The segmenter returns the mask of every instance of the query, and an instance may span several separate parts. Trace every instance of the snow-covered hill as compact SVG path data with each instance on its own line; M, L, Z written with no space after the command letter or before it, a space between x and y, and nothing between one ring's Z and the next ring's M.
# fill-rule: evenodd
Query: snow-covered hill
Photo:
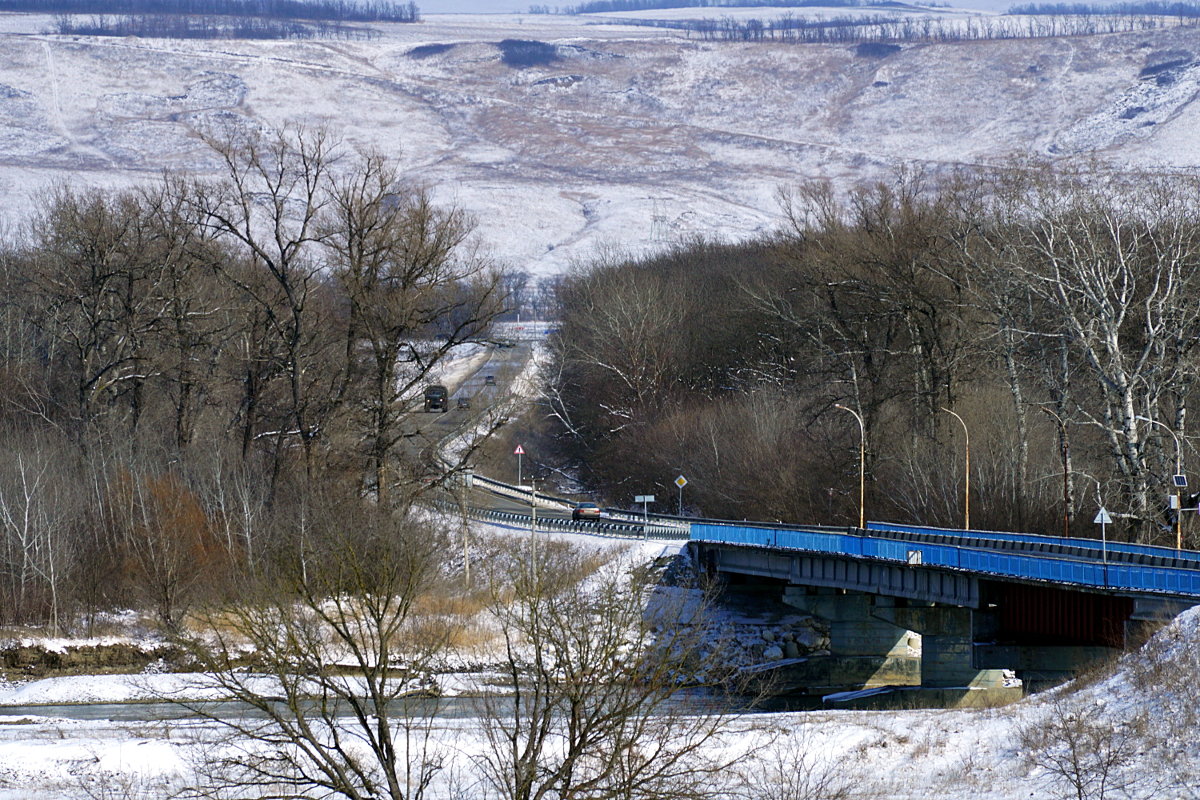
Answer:
M1171 167L1200 166L1196 95L1200 82L1200 33L1189 28L1080 37L907 45L887 57L860 55L853 45L717 44L586 18L449 14L418 25L382 26L379 40L323 42L172 41L48 36L49 17L0 14L0 212L20 214L40 189L59 181L108 186L152 178L163 168L205 171L214 161L193 133L210 124L329 124L352 145L376 145L399 155L408 173L478 215L484 236L506 262L537 272L557 272L602 244L636 251L693 235L746 236L778 224L777 188L808 178L828 178L843 184L885 176L903 162L941 167L999 162L1028 152L1062 158L1097 155L1124 163ZM508 38L554 43L554 60L527 68L508 66L497 43Z

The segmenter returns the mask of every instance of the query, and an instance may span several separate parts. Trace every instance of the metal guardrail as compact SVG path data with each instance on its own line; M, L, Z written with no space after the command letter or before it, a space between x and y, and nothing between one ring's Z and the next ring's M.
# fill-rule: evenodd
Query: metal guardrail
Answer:
M937 544L817 530L786 529L730 524L693 523L692 541L796 550L933 567L1034 581L1069 584L1127 592L1200 597L1200 570L1081 560L942 544Z
M1124 591L1200 597L1200 553L1124 543L1106 543L1113 560L1096 560L1097 540L990 531L970 531L868 521L867 531L852 534L849 529L814 526L757 526L713 520L701 520L656 514L642 515L620 509L604 509L608 520L586 521L539 518L522 513L466 507L469 518L504 523L540 531L563 531L630 539L679 539L796 550L905 563L1028 580L1071 584ZM473 475L474 484L496 494L543 508L569 510L574 504L569 500L519 487L480 475ZM464 509L456 503L433 501L439 508L460 512ZM448 436L437 449L438 458Z
M472 476L475 486L480 486L496 494L518 500L532 505L536 501L540 507L553 508L561 510L570 510L573 505L570 501L550 495L535 492L480 475L476 474Z
M507 524L540 532L568 532L600 536L605 538L676 540L687 538L678 528L613 521L568 520L538 517L535 522L532 514L528 514L466 506L465 513L470 518L482 521ZM435 500L430 503L439 510L462 514L464 507L448 500Z
M655 530L670 530L672 539L687 538L691 523L676 518L653 514L645 515L618 509L605 508L604 513L610 522L635 526L640 530L644 528ZM474 483L497 494L531 504L535 503L540 507L569 510L575 505L572 501L541 493L534 493L528 490L479 475L474 475Z

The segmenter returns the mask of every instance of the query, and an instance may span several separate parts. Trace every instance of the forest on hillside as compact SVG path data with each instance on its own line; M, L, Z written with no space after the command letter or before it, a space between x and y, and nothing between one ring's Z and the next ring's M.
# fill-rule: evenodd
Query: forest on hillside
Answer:
M0 11L51 14L82 15L136 15L235 16L267 18L281 20L320 20L336 22L366 22L371 21L416 22L419 16L415 3L386 0L365 0L361 2L345 2L341 0L0 0Z
M1197 457L1190 413L1200 371L1200 186L1195 179L1136 173L1074 173L1040 166L961 176L935 184L912 173L841 196L817 182L786 195L788 225L775 236L744 244L684 243L655 258L607 261L561 286L561 334L554 339L548 406L560 443L581 473L613 502L626 506L635 494L652 493L676 503L675 476L686 475L685 509L703 516L846 525L857 522L860 425L865 429L867 518L962 527L968 436L970 451L970 511L972 527L1097 536L1092 520L1101 505L1113 513L1120 536L1173 546L1176 540L1169 497L1177 456L1195 475ZM1197 542L1196 500L1184 491L1184 541Z
M751 18L726 16L683 19L621 18L621 24L683 31L704 41L806 44L946 42L1077 36L1152 30L1196 25L1196 15L1163 16L1147 13L1084 14L1068 12L1025 15L961 16L918 16L896 13L892 7L882 6L879 13L811 16L788 13L777 17ZM859 54L878 58L889 53L872 52Z
M415 23L420 21L420 11L415 2L344 2L340 0L0 0L0 11L54 14L53 24L48 32L66 35L209 39L370 39L380 35L374 29L346 23L378 22Z
M0 624L25 623L83 632L100 610L132 608L151 609L165 630L175 630L190 606L321 551L317 544L373 530L452 470L424 453L416 397L458 347L480 338L505 308L509 282L478 247L471 222L459 210L435 206L425 189L400 181L393 162L378 153L348 153L322 131L287 131L208 139L225 171L218 181L172 176L157 184L121 191L61 189L46 197L29 225L9 228L0 252Z

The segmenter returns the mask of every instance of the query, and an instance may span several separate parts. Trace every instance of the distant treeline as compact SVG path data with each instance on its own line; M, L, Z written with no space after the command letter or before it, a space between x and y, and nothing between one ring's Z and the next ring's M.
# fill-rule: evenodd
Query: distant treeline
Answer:
M66 35L111 36L134 36L150 38L189 39L368 39L378 37L380 32L364 27L355 27L322 21L306 22L258 17L212 16L194 16L174 14L146 14L142 15L94 15L86 16L56 15L52 29L56 33Z
M767 7L856 6L867 5L861 0L592 0L578 5L552 8L545 5L535 5L530 7L530 13L555 14L588 14L698 7Z
M1178 23L1168 22L1165 17L1153 15L1037 15L951 18L929 17L873 16L806 17L786 14L774 19L739 19L731 17L669 20L625 19L622 24L687 31L709 41L817 43L907 42L952 41L1029 38L1152 30L1180 24L1197 17L1177 17Z
M352 3L335 0L0 0L0 11L58 14L77 14L142 16L149 15L183 15L191 17L232 16L262 19L320 20L339 22L419 22L419 8L415 3L373 2Z
M1146 15L1191 18L1200 17L1200 5L1193 3L1139 2L1141 3L1122 3L1110 5L1051 3L1035 3L1013 6L1008 13L1016 15Z

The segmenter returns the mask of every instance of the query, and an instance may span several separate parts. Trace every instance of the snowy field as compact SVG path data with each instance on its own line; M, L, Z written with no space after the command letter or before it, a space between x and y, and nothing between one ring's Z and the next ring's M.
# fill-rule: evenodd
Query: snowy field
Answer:
M1146 725L1138 746L1110 770L1109 779L1126 786L1129 798L1189 797L1200 759L1194 732L1196 707L1183 678L1196 668L1200 641L1200 610L1192 610L1162 631L1151 646L1151 654L1128 654L1112 674L1078 688L1070 686L999 709L874 712L835 711L750 715L732 719L727 734L712 746L728 753L754 751L757 757L745 765L751 785L784 779L833 781L826 789L841 787L846 795L793 795L817 797L971 800L1012 800L1060 796L1061 781L1045 764L1027 759L1030 732L1053 730L1068 713L1083 715L1089 725L1114 737ZM158 799L187 784L217 733L216 725L196 720L145 722L87 721L29 714L0 717L0 800L88 798ZM116 702L159 698L210 696L196 689L196 676L150 675L59 678L0 688L0 704ZM471 764L484 748L480 725L468 709L437 722L435 737L448 765L430 792L433 799L484 795L468 789L476 779ZM649 560L682 543L626 543L562 534L588 547L625 548L630 559ZM443 677L447 696L473 687L470 678Z
M887 176L903 164L938 170L1004 163L1014 156L1107 159L1120 164L1169 169L1199 168L1200 41L1193 29L1103 36L912 45L884 58L859 56L853 47L706 43L654 29L583 18L518 15L433 15L420 25L381 26L378 40L334 42L177 41L62 37L46 34L49 16L0 14L0 213L15 219L27 215L40 191L56 184L113 187L153 179L164 168L209 173L216 165L195 133L215 125L329 125L351 146L383 147L400 159L406 175L477 215L481 234L503 261L539 274L560 273L604 246L638 253L697 235L740 239L779 225L778 189L821 177L843 186ZM1116 739L1136 725L1151 742L1113 769L1132 797L1197 797L1194 681L1200 618L1193 610L1166 630L1153 656L1129 655L1118 672L1058 701L1049 693L1000 710L818 713L749 716L735 722L729 747L762 747L764 776L774 763L810 765L812 774L836 774L850 797L1011 800L1060 796L1050 771L1023 758L1022 730L1048 729L1065 701ZM212 731L202 723L80 721L33 716L0 716L0 800L164 797L188 778ZM0 687L0 704L143 700L191 683L192 678L151 674L131 677L62 678ZM453 763L465 770L481 742L471 720L447 720L439 729ZM534 68L508 67L497 44L507 38L554 43L557 58ZM449 695L470 686L447 676ZM435 800L451 797L451 785L443 783Z
M1035 155L1061 159L1097 157L1150 168L1200 167L1195 97L1200 86L1194 28L1099 36L908 45L886 57L859 55L851 45L738 44L701 42L676 33L585 18L538 15L434 15L418 25L382 25L373 41L184 41L49 36L49 16L0 14L0 213L11 219L27 216L39 193L58 183L108 187L155 179L163 169L210 173L216 162L195 134L216 126L328 125L351 146L377 146L398 157L408 178L434 186L437 197L473 212L483 239L503 262L539 274L563 272L602 248L638 253L697 236L737 239L773 230L781 223L777 191L809 179L828 179L840 186L887 177L903 164L935 172ZM499 43L509 38L554 44L554 59L525 69L506 64Z

